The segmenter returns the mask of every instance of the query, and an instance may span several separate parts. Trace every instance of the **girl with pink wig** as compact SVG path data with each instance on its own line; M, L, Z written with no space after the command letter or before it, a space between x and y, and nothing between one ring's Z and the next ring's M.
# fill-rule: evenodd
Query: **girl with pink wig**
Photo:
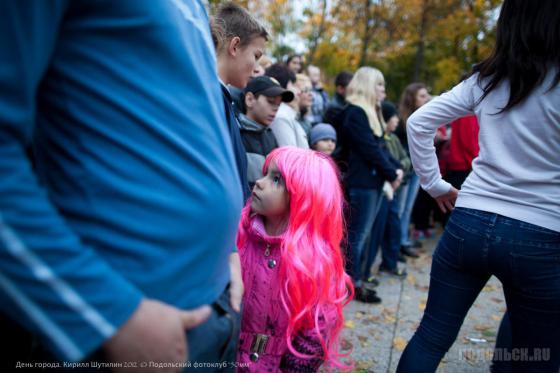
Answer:
M333 367L346 368L340 361L339 338L343 325L343 308L353 296L352 282L345 273L340 244L343 238L343 195L336 166L327 156L315 151L292 147L282 147L271 152L265 161L262 178L256 181L252 195L243 211L237 238L245 290L238 360L239 372L316 372L323 363L328 371Z

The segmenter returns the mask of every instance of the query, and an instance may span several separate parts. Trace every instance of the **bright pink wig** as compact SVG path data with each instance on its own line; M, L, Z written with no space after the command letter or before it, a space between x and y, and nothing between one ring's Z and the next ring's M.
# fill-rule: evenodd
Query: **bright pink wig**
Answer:
M340 245L343 238L343 210L344 200L337 167L330 158L316 151L291 147L276 148L269 154L263 167L264 175L271 161L275 162L280 173L284 179L289 196L289 221L281 248L281 263L279 269L280 282L283 286L281 293L282 301L289 318L289 324L286 337L290 351L300 357L307 356L296 351L291 342L298 333L307 330L314 330L323 348L323 360L328 363L327 370L331 367L347 368L340 362L339 339L344 322L343 308L353 296L353 287L350 279L344 271L344 263ZM243 209L237 240L237 246L241 251L245 246L250 225L250 210L251 200Z

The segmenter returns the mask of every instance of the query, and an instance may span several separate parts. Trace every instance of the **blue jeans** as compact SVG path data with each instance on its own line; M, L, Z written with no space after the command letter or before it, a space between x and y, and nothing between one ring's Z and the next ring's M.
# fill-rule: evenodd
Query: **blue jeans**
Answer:
M237 351L237 344L239 337L241 321L240 314L233 310L230 303L229 286L212 305L212 313L208 319L202 324L193 329L187 331L188 346L189 352L189 360L192 364L197 363L221 363L224 365L219 368L205 368L204 372L236 372L235 366ZM196 367L184 369L184 372L199 371Z
M397 372L435 372L439 362L454 342L468 310L490 277L494 275L502 282L511 326L512 348L522 352L521 360L511 361L512 372L558 372L560 368L560 284L560 233L493 213L463 208L455 208L450 218L434 254L427 305L421 323L405 350L398 365ZM540 352L542 357L536 361L528 361L537 357Z
M399 217L399 197L402 191L399 189L396 193L394 199L388 203L387 221L385 227L381 245L383 256L383 261L381 265L386 268L391 270L397 268L397 263L400 251L401 241L401 221Z
M362 279L367 280L371 275L371 268L377 255L379 246L381 245L382 253L382 258L381 267L392 270L397 268L397 264L400 248L400 220L398 216L399 210L398 195L402 191L399 189L391 202L386 197L382 196L381 205L374 223L374 227L369 242L367 256L363 270L363 274Z
M357 287L361 286L362 264L362 257L368 238L371 236L374 226L375 219L380 207L382 193L381 189L350 188L349 192L350 204L350 219L348 231L348 242L349 246L347 254L347 272L352 278L354 283Z
M418 176L412 171L409 179L407 183L401 187L401 192L398 197L400 225L400 232L401 236L400 240L400 244L406 246L412 245L409 236L409 229L413 207L420 187L420 181Z
M380 200L378 212L375 219L373 228L363 254L362 263L364 264L362 270L362 279L367 280L371 275L371 268L376 258L383 236L387 221L387 217L389 209L389 202L383 194ZM384 262L386 261L386 253L382 250L382 257Z

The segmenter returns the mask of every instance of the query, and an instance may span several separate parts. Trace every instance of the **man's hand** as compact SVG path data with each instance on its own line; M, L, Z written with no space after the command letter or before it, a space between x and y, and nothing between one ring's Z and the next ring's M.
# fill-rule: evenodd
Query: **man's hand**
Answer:
M451 188L447 193L437 197L435 199L437 203L441 210L445 213L449 211L450 213L453 209L458 195L458 191L456 188L452 187Z
M108 362L126 362L133 363L144 372L173 372L183 370L179 367L162 369L155 366L144 365L150 362L163 363L173 363L182 364L188 360L188 348L186 336L186 331L199 325L205 321L211 313L211 308L206 305L191 311L183 311L167 304L153 300L143 300L133 315L103 346ZM122 367L114 371L130 371L129 368Z
M241 271L241 267L239 254L236 252L230 254L229 259L229 263L231 275L230 288L230 295L231 305L234 310L239 313L241 310L241 304L244 291L244 288Z

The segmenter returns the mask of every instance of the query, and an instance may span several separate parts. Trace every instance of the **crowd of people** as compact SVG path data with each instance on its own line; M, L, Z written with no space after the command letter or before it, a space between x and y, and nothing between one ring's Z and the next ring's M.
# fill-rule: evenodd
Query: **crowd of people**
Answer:
M242 6L225 2L210 19L201 1L91 3L87 1L33 2L8 1L0 19L0 291L0 326L9 343L3 361L8 370L18 366L70 370L64 362L100 362L95 366L78 366L81 371L129 368L170 371L204 368L213 371L268 372L308 372L352 369L341 351L340 336L344 323L343 307L353 300L373 304L382 302L375 289L381 278L373 269L404 280L407 260L418 257L423 238L432 236L436 221L446 228L434 256L426 314L397 367L399 372L433 372L453 342L469 307L492 274L503 282L508 309L500 328L499 345L505 348L550 348L550 360L493 365L495 372L557 372L560 367L560 168L559 56L560 6L555 0L533 2L506 0L501 9L496 49L452 90L432 99L426 84L415 82L406 87L398 104L387 101L382 71L370 65L337 74L332 98L325 90L321 70L297 54L276 62L264 54L270 32ZM374 267L380 247L381 263Z

